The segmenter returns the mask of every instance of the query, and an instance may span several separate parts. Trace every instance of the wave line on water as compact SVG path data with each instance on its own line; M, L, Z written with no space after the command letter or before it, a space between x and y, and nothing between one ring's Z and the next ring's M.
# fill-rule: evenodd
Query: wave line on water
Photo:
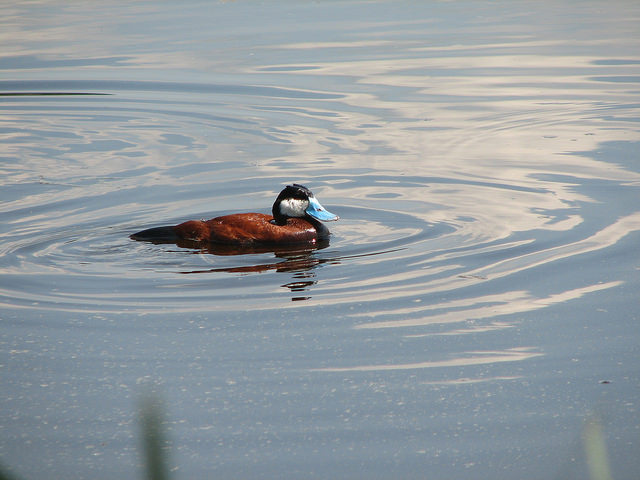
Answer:
M501 351L475 351L465 352L464 356L447 360L418 362L412 363L396 364L365 365L346 367L327 367L312 369L310 371L321 372L331 372L335 373L346 372L363 372L378 371L405 370L450 367L460 367L526 360L544 355L543 353L532 351L535 347L517 347Z

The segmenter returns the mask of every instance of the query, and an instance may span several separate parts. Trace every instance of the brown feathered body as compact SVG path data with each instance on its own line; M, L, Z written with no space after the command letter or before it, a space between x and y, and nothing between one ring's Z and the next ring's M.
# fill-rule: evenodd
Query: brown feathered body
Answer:
M208 220L191 220L178 225L173 228L178 238L185 240L226 244L243 244L247 245L258 244L311 243L325 239L324 231L328 229L318 222L314 225L311 221L303 218L287 218L283 225L279 225L274 222L273 216L259 213L245 213L221 216Z

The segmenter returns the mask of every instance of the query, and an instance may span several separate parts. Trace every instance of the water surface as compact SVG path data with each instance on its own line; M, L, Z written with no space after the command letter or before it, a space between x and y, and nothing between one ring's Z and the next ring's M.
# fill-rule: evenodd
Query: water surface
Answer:
M23 478L133 478L142 475L137 407L140 396L151 388L163 399L173 478L586 478L594 460L584 452L584 432L602 431L613 478L634 478L638 471L640 369L638 321L640 200L639 7L632 3L565 2L561 5L521 2L505 5L473 1L452 3L342 2L313 4L234 2L75 4L48 2L6 7L1 22L4 38L0 66L0 164L2 170L0 244L0 375L0 463ZM135 242L128 235L144 228L241 211L268 212L283 184L305 183L340 221L331 225L330 245L281 251L237 251Z

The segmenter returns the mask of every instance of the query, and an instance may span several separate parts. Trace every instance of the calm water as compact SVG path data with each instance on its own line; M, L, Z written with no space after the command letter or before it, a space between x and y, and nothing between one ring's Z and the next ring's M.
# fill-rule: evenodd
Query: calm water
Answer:
M97 479L142 478L138 408L140 396L151 388L163 399L172 478L584 479L599 468L619 479L635 479L640 471L640 305L640 5L636 2L421 2L237 2L226 3L94 2L39 2L3 7L0 67L0 274L0 463L24 479ZM342 220L331 225L331 245L318 250L235 252L133 242L127 235L143 228L240 211L267 212L284 183L304 183ZM606 445L606 454L586 454L585 445Z

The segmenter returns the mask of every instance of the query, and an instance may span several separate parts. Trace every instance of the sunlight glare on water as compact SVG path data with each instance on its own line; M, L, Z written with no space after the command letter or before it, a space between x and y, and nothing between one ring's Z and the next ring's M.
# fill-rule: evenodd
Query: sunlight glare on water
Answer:
M84 3L38 2L7 6L0 21L0 168L2 172L0 243L0 372L2 376L0 465L22 478L132 478L141 474L136 403L149 385L164 398L171 478L586 478L593 461L579 443L594 415L601 417L613 478L630 479L638 472L638 318L640 202L639 134L640 8L632 2L520 2L499 5L483 2L348 2L294 3L290 2ZM131 240L128 235L146 228L238 212L268 212L283 185L306 184L328 210L339 215L328 245L251 250L212 245L155 244Z

